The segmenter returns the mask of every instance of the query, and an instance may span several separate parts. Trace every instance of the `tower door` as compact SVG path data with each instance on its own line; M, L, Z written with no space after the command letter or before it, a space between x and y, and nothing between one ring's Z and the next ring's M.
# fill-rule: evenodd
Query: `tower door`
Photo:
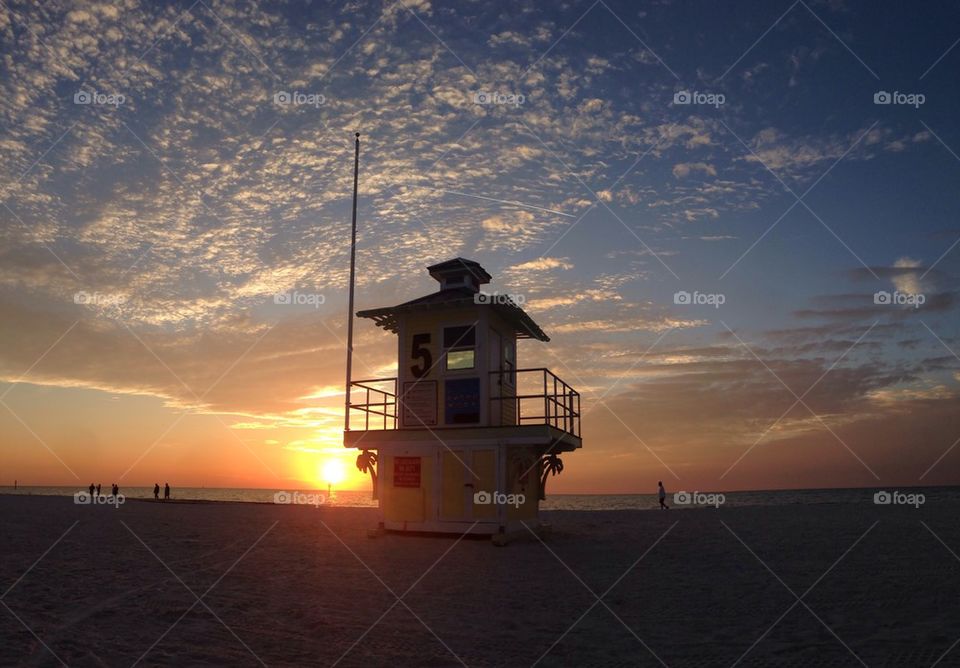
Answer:
M455 522L497 521L497 508L495 504L497 473L497 448L486 448L442 449L439 454L441 475L440 488L439 520Z

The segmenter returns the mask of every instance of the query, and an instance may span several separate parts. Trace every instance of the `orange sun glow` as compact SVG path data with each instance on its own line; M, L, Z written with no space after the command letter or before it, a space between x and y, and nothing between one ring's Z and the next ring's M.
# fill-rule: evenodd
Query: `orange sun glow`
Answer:
M346 466L342 459L337 458L328 460L322 464L321 473L322 480L327 484L333 485L338 484L344 481L347 475Z

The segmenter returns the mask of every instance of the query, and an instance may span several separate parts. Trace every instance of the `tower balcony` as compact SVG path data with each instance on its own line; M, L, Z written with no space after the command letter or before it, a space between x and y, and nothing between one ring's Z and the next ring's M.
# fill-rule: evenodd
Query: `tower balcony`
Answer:
M458 396L434 380L421 380L406 384L406 390L398 392L397 377L352 381L350 397L350 429L345 432L344 446L377 448L379 444L424 439L425 432L436 433L435 439L492 438L547 440L556 444L556 451L571 450L581 447L580 425L581 398L579 393L546 367L490 371L487 384L481 383L480 395ZM475 420L471 420L469 406L476 404Z

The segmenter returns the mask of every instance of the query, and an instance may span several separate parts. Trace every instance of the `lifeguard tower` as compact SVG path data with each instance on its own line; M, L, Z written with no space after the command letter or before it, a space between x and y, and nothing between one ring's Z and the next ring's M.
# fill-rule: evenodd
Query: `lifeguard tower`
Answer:
M344 433L344 446L361 450L357 467L371 473L379 502L381 530L400 531L491 534L498 540L539 527L539 501L543 496L547 476L563 469L558 454L580 448L580 394L546 368L517 368L517 339L550 339L521 307L508 296L480 292L492 277L475 261L457 258L426 268L439 283L439 291L398 305L357 312L398 337L398 377L351 381L348 405L351 428Z

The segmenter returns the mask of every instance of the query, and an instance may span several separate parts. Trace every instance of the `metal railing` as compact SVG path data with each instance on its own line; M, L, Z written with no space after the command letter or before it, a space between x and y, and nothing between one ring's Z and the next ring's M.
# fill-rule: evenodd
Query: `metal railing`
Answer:
M392 430L397 428L397 378L369 379L350 382L351 398L349 405L351 411L357 410L363 412L364 430L369 431L372 415L375 422L373 429ZM364 401L356 403L352 402L355 389L361 390L364 394ZM381 421L375 416L380 416L382 420L381 426L377 427L376 422Z
M488 424L475 426L503 426L533 424L547 424L580 438L580 394L545 367L512 370L501 370L489 372L491 379L495 377L498 382L490 382ZM353 425L353 410L363 414L363 430L396 430L398 426L398 406L402 403L397 394L397 377L351 381L351 399L349 405ZM363 392L363 401L354 401L354 393ZM499 411L494 410L495 402L499 402ZM448 427L463 427L472 425L449 425Z
M497 376L499 392L499 396L490 396L491 407L495 401L500 402L501 421L506 402L510 402L513 408L513 420L518 424L547 424L578 437L580 436L580 394L547 368L529 368L525 369L492 371L490 376Z

